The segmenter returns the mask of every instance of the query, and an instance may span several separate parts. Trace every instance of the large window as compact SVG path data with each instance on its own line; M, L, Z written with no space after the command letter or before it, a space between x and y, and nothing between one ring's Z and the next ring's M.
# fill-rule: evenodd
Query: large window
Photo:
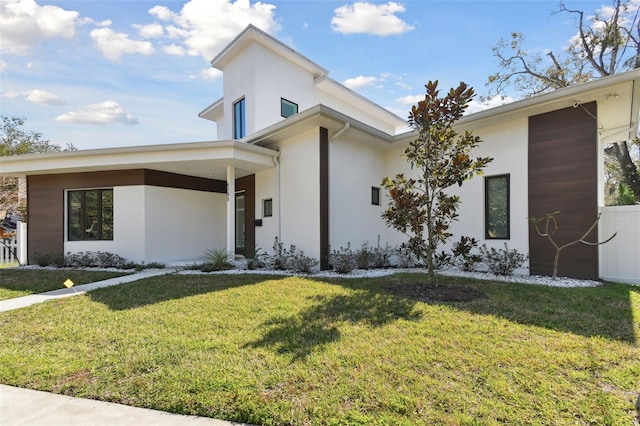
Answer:
M68 241L96 240L113 240L113 189L96 189L90 190L68 191Z
M281 98L281 116L285 118L287 118L298 113L298 105L294 103L283 98Z
M485 239L510 239L510 178L508 174L507 175L491 176L485 178Z
M246 129L245 106L245 99L243 98L233 104L233 123L234 127L233 138L236 139L242 139L245 135Z

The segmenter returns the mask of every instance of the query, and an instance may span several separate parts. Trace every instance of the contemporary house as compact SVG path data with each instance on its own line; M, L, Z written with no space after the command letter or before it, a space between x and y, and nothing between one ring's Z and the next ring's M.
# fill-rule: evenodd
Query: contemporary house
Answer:
M276 237L286 245L293 244L327 268L330 250L350 243L357 248L364 242L399 245L406 237L386 227L380 216L387 202L381 183L383 177L410 171L401 153L415 135L407 129L407 122L329 78L327 70L260 30L250 25L212 60L212 66L223 72L224 96L203 110L198 116L217 123L216 141L114 148L0 158L0 175L27 177L28 203L28 254L108 250L134 261L192 262L200 257L204 249L223 248L249 256L258 248L269 251ZM554 252L550 243L533 232L526 218L559 210L560 229L554 236L560 243L580 237L602 213L600 221L590 240L602 239L617 231L616 238L602 246L575 245L563 251L559 275L581 278L598 278L640 283L640 206L604 207L604 145L636 137L638 109L640 104L640 71L632 71L469 115L459 121L459 130L471 130L484 141L475 154L495 158L480 176L455 189L462 197L459 221L453 225L454 239L464 234L492 247L508 246L530 255L530 273L550 275Z

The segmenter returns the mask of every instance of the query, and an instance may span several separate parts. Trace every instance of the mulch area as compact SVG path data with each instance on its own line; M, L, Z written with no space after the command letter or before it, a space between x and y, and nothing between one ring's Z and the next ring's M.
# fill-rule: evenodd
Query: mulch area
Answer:
M422 282L406 283L395 282L395 283L384 285L383 289L395 295L428 303L439 302L469 302L478 299L484 299L490 296L474 288L465 286L440 284L429 285Z

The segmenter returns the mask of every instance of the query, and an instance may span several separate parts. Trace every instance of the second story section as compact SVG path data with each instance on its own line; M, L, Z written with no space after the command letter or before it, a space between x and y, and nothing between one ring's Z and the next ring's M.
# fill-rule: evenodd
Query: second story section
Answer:
M406 127L406 122L388 111L329 78L328 71L251 24L211 61L213 67L223 72L223 97L202 111L198 116L217 122L217 139L242 139L298 113L320 104L327 106L391 135L396 134Z

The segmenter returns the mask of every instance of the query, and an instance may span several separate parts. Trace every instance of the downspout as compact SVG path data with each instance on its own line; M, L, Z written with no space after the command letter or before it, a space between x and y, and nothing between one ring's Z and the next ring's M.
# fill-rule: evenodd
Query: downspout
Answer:
M343 128L338 131L330 140L329 142L332 143L341 135L350 128L350 122L346 122Z
M277 209L277 213L278 217L277 222L277 233L278 241L282 241L281 234L281 226L282 222L281 215L281 208L280 185L281 187L280 178L280 164L279 157L274 156L272 159L274 164L276 168L276 189Z

